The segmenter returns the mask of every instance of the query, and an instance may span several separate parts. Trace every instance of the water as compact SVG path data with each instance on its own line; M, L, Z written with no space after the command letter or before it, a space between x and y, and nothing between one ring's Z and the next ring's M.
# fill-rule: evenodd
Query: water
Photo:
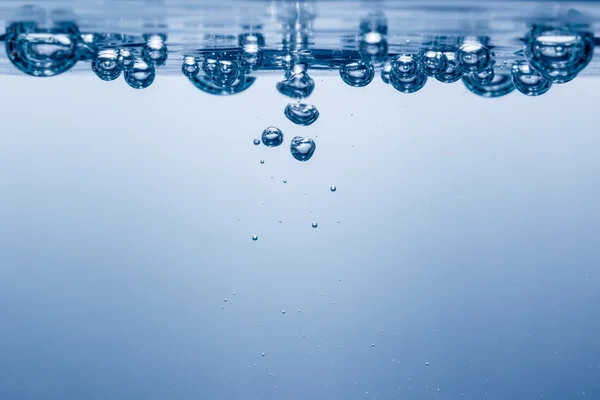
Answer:
M244 1L93 1L34 1L38 7L19 10L20 2L0 2L6 51L0 57L0 82L5 94L0 154L0 399L239 399L573 399L598 397L600 327L594 313L600 306L596 252L600 226L597 209L600 149L596 100L600 87L597 60L593 54L600 10L597 3L357 1L342 2Z

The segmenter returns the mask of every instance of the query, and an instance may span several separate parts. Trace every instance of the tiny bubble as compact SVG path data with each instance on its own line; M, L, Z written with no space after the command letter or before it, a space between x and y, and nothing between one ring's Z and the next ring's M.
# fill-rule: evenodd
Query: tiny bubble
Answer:
M264 160L260 160L260 163L263 164L266 162Z
M252 238L253 241L257 241L258 240L258 236L257 235L253 235Z
M254 145L258 146L259 144L260 146L260 141L261 143L260 139L256 138L253 140Z
M336 192L337 188L335 185L333 185L330 187L330 191L332 192Z
M317 222L313 222L312 225L313 228L317 228L318 227L318 223Z

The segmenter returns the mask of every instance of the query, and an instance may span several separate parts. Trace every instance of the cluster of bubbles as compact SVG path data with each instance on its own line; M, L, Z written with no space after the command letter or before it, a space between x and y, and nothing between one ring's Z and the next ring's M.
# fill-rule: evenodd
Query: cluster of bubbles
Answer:
M237 36L237 47L200 49L181 55L181 71L196 87L207 93L220 96L240 93L248 89L257 79L250 74L260 70L282 70L285 76L275 87L280 93L295 100L301 100L310 96L316 86L309 74L309 68L338 70L342 81L352 87L365 87L373 81L378 70L383 82L403 93L413 93L422 89L430 78L448 84L461 80L469 91L484 97L500 97L515 90L529 96L538 96L547 92L552 85L570 82L591 62L594 48L594 37L589 25L580 18L548 19L538 23L530 23L521 50L512 54L512 63L497 65L494 45L489 37L459 37L441 36L419 40L418 46L388 45L388 18L381 12L373 12L361 20L352 51L309 48L309 20L301 18L284 26L284 36L276 47L267 47L261 26L244 27L244 33ZM166 64L168 58L167 35L153 32L138 36L109 33L84 33L63 12L48 12L38 7L30 6L21 8L14 22L7 25L5 37L6 52L11 63L22 72L32 76L47 77L64 73L81 61L90 62L92 71L103 81L112 81L123 75L126 83L134 89L147 88L155 81L156 68ZM311 104L289 104L285 111L287 118L298 125L309 125L318 119L318 112Z

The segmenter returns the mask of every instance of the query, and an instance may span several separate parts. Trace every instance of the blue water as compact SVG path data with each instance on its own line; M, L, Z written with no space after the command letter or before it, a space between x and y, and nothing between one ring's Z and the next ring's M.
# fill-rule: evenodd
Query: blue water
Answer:
M600 145L596 100L600 87L592 52L598 7L595 2L562 4L579 12L544 22L536 2L461 3L369 2L303 2L298 9L290 2L127 2L72 3L74 12L43 47L26 41L50 36L27 36L14 53L28 57L1 62L0 86L5 94L0 114L4 127L0 136L0 399L158 399L600 399L600 271L598 266ZM301 35L277 26L277 16L298 17L297 10L314 11L314 33L305 48ZM258 35L239 37L247 24L262 25L264 45ZM21 2L1 2L0 15L8 18ZM116 32L132 37L89 35L85 32ZM69 2L37 2L48 10ZM144 31L150 21L167 33ZM40 75L19 72L15 60ZM269 126L281 131L270 138L262 135ZM542 18L528 28L526 15ZM381 10L387 18L387 32L381 23ZM220 39L227 44L213 52Z

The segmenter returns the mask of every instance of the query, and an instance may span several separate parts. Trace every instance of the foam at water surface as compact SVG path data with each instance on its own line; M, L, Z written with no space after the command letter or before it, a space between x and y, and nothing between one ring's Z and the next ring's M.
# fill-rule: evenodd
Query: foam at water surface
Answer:
M495 75L517 74L516 88L525 84L519 71L529 68L544 90L519 89L529 96L542 95L554 83L567 83L581 73L596 74L598 68L592 60L596 30L600 16L600 5L595 3L500 2L387 1L233 1L110 1L85 2L39 1L23 6L17 2L0 2L0 17L5 23L5 54L0 60L0 73L22 72L34 76L52 76L68 72L93 72L102 80L113 80L123 75L126 83L137 89L147 88L159 75L182 74L201 90L214 95L227 95L242 92L251 86L255 77L267 73L281 74L282 79L277 88L282 94L295 99L309 97L315 86L310 74L337 72L346 84L356 87L367 86L377 75L402 93L412 93L421 89L430 77L449 84L462 79L469 90L488 98L513 90L487 93ZM512 68L516 62L521 68Z

